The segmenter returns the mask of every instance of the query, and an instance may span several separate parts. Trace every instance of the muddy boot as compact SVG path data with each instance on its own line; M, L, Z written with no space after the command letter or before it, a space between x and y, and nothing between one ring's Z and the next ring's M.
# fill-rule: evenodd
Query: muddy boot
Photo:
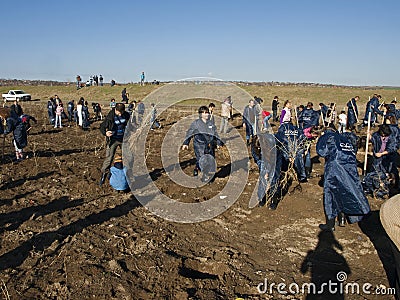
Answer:
M198 170L196 167L193 171L193 175L194 177L198 176Z
M306 178L310 179L311 177L312 179L311 172L311 167L305 167Z
M338 224L340 227L344 227L346 223L346 221L345 214L341 212L340 214L339 212L338 219Z
M102 172L101 178L99 184L99 186L102 186L104 183L107 177L107 173L105 171L103 174Z
M321 230L326 231L335 231L335 218L331 219L330 219L326 221L326 224L320 224L319 227Z

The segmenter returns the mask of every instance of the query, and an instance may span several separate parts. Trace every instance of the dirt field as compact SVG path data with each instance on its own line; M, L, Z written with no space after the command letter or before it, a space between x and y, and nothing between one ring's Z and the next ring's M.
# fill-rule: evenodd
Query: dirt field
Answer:
M382 201L369 199L374 212L361 229L357 224L339 228L332 234L319 232L318 224L323 223L322 188L318 185L323 169L323 160L315 158L313 177L308 183L301 184L301 190L292 188L274 212L265 207L248 208L249 199L258 178L258 170L252 159L249 168L249 180L238 201L224 213L211 220L194 224L172 223L153 215L130 194L117 193L107 184L99 188L100 169L105 153L105 140L98 130L100 122L94 122L88 132L74 126L55 129L47 123L45 103L25 103L25 111L39 119L29 135L28 158L20 163L12 162L11 134L6 140L5 157L1 164L0 191L0 283L4 299L285 299L303 299L307 296L300 291L303 283L320 284L329 280L337 282L338 271L347 273L346 283L351 283L390 286L379 253L390 267L390 261L384 257L385 238L379 227L377 211ZM148 166L156 171L153 180L165 195L187 202L207 200L222 190L229 177L226 167L230 160L220 151L216 153L218 167L216 180L200 189L188 189L172 183L166 174L158 155L160 142L174 122L181 118L177 111L171 110L161 117L164 128L150 132L147 142L154 150L148 157ZM370 288L371 296L366 293L329 296L327 293L317 296L308 295L307 299L391 299L391 296L374 295L374 288ZM188 175L194 168L192 145L189 152L182 153L181 161L189 161L182 167ZM286 284L287 294L279 293L278 284ZM239 127L241 121L237 117L232 124ZM266 293L259 294L265 286L266 280L268 284ZM290 284L294 293L288 292ZM301 288L296 291L295 283Z

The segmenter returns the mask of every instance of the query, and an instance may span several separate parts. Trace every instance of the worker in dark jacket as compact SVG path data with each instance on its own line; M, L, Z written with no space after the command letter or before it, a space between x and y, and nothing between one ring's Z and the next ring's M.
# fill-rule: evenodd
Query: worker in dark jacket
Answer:
M23 148L25 148L26 147L28 142L27 137L27 133L26 128L22 121L20 117L19 117L14 113L12 112L7 120L6 124L6 128L4 134L9 134L7 133L13 132L13 144L15 148L17 162L23 159L24 158L23 153Z
M130 117L129 113L125 112L125 105L122 103L118 103L109 113L105 119L100 126L100 130L103 135L107 137L106 157L101 168L102 174L100 182L100 186L106 181L107 173L113 161L115 153L118 147L122 148L123 139L126 127L129 121Z
M352 131L353 130L355 129L355 124L357 123L358 119L358 112L357 101L359 100L359 96L355 96L355 97L348 101L347 106L348 110L347 115L347 128Z
M323 200L326 219L326 224L320 225L321 230L334 230L336 217L340 216L339 221L339 226L344 226L346 215L349 222L352 223L360 221L362 217L370 212L369 204L363 190L357 169L357 164L355 150L351 142L345 136L340 134L334 129L329 128L319 139L317 143L316 148L318 155L325 158L324 179L324 191Z
M366 111L365 113L363 125L365 126L368 125L368 120L369 112L371 112L371 120L370 118L371 125L375 125L374 124L377 120L377 115L383 115L383 112L379 110L380 104L379 100L380 102L381 97L380 95L374 94L374 96L367 102L366 107Z
M197 176L200 170L203 174L202 181L207 182L210 180L215 172L215 163L207 161L211 158L215 158L215 148L217 147L224 146L218 135L216 127L209 119L209 110L207 106L201 106L198 111L199 117L197 120L193 121L188 130L182 146L182 150L187 150L192 137L196 159L196 165L192 175ZM201 163L204 159L206 168L201 169L202 163Z
M314 111L313 107L313 103L309 102L308 102L306 107L298 117L299 117L299 124L300 128L304 129L309 128L313 126L317 126L319 123L319 116L318 112Z

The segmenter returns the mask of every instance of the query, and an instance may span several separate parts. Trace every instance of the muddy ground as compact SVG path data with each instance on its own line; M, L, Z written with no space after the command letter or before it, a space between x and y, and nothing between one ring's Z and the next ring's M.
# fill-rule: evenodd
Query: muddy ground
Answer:
M378 252L390 267L390 261L385 256L385 237L379 226L377 211L383 201L369 198L373 213L362 229L356 224L337 229L333 234L320 232L318 225L323 222L322 189L318 184L323 170L323 160L315 158L313 178L296 190L290 189L276 211L263 207L249 208L249 199L258 178L257 166L251 160L249 168L249 181L237 202L224 213L211 220L194 224L173 223L155 216L140 204L131 193L117 193L107 184L99 188L100 169L105 153L105 140L98 130L100 121L92 123L90 131L83 131L75 126L56 129L47 124L45 103L24 103L25 111L35 116L39 122L31 130L26 151L28 158L18 163L12 161L11 135L6 138L5 156L1 164L0 193L0 282L3 298L18 299L297 299L305 299L306 295L295 289L295 284L313 283L318 284L336 279L338 271L348 274L345 283L370 284L374 287L379 285L389 287L387 276ZM207 200L221 191L229 177L225 167L230 162L222 150L216 153L219 174L215 181L199 189L186 189L172 183L164 171L157 154L160 140L182 113L170 108L169 113L161 116L163 128L150 133L147 142L154 151L148 157L149 168L154 168L157 174L153 178L157 185L166 195L192 202ZM309 295L307 299L391 299L391 296L373 295L375 288L370 288L371 295L360 291L360 295L351 294L330 296L326 294L318 296ZM183 169L189 175L193 169L193 151L182 153ZM276 288L279 283L292 286L293 293L283 294ZM263 284L267 280L269 286L262 295ZM238 117L231 125L241 126Z

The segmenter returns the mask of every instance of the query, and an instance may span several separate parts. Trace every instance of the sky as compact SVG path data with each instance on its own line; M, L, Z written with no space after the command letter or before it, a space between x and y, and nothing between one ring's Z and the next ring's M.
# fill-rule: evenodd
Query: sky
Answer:
M371 85L400 86L398 72L400 68L400 0L334 0L330 1L290 0L270 1L266 0L232 1L219 0L183 1L135 1L120 0L108 1L56 1L52 0L30 1L2 1L2 16L0 58L0 78L74 81L78 73L86 81L90 75L102 74L106 83L113 79L121 83L140 81L140 73L144 70L147 80L171 81L194 77L211 77L224 80L247 81L307 82L346 85Z

